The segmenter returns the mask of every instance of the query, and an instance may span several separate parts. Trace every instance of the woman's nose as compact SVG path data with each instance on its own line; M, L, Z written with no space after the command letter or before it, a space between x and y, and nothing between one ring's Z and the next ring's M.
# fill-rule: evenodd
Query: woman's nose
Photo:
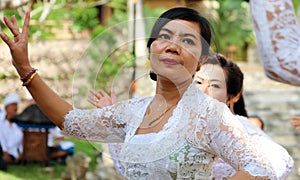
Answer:
M167 44L166 52L168 52L179 55L181 52L181 47L179 43L175 40L171 40L169 41L168 42L168 46Z
M208 84L204 83L202 83L200 87L200 91L201 89L204 93L209 94L209 88Z

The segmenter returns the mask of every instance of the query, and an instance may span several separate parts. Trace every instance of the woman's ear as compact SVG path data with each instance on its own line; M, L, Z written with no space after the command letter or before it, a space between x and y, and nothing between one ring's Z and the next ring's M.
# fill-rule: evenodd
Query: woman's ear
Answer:
M226 102L226 104L232 113L235 114L234 111L234 104L233 99L236 98L232 96L228 96Z
M235 96L230 95L227 97L226 104L229 108L233 114L235 114L234 109L234 105L240 98L242 94L242 92L240 92Z
M236 103L240 98L242 93L240 91L236 96L231 98L233 103Z
M231 101L231 96L227 96L226 103L226 104L229 108Z

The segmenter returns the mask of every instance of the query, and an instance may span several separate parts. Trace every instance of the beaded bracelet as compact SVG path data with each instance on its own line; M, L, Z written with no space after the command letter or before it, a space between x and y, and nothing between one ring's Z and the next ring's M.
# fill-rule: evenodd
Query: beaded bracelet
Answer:
M32 75L33 74L38 70L34 68L32 68L31 71L29 71L26 75L19 79L23 82L23 83L27 81Z
M32 74L31 75L25 82L23 82L22 86L28 86L34 77L37 73L36 71Z

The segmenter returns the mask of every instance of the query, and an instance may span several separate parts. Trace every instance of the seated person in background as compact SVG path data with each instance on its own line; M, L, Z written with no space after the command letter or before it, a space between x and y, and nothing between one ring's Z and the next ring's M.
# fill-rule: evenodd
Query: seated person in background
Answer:
M6 113L5 119L2 123L1 121L0 132L0 141L3 153L3 156L5 160L9 163L18 163L21 157L21 156L23 149L23 133L21 128L15 123L11 121L11 117L12 117L17 114L18 108L18 104L21 102L17 94L13 93L12 93L8 95L7 95L3 103Z
M48 140L49 158L50 159L54 159L60 161L64 163L66 158L69 156L71 156L74 154L75 146L73 142L67 141L64 140L64 135L61 134L61 130L57 127L49 129Z
M262 130L264 130L264 123L262 119L258 116L249 116L248 119L258 127Z

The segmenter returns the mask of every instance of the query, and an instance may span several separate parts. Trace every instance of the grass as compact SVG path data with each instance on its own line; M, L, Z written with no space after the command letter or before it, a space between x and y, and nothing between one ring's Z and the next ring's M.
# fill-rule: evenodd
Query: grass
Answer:
M9 171L5 172L0 171L0 179L3 180L57 180L55 179L60 180L61 178L61 174L65 171L66 165L56 163L47 167L43 167L41 163L39 162L30 162L23 165L10 165L8 166L8 170ZM66 138L66 140L71 141L75 143L75 154L79 152L82 152L91 157L90 169L93 171L95 169L96 165L96 154L101 150L101 146L100 143L91 143L87 141L79 140L70 138Z

